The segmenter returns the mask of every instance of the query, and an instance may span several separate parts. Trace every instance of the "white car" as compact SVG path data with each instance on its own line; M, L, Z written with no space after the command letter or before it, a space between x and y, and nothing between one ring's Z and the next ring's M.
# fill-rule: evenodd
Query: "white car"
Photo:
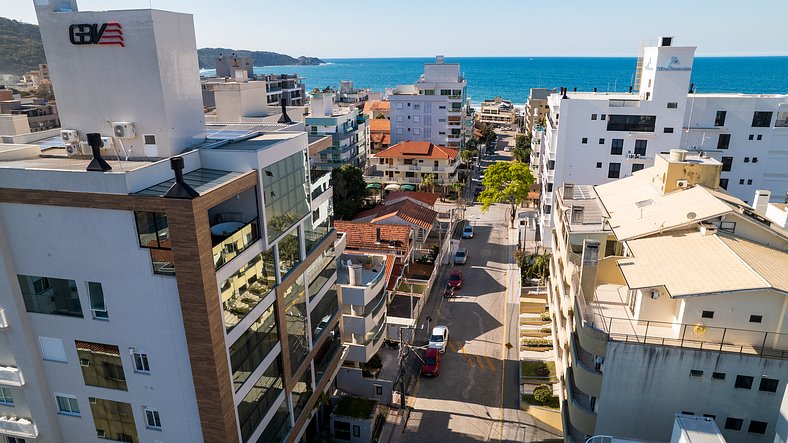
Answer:
M504 152L511 152L512 150L513 149L509 146L507 146L504 148Z
M433 348L439 350L440 353L444 353L446 349L446 344L448 340L448 328L445 326L437 326L433 328L431 336L429 341L428 348Z
M457 264L466 264L467 260L467 254L468 256L467 248L458 248L455 254L454 259L454 263Z

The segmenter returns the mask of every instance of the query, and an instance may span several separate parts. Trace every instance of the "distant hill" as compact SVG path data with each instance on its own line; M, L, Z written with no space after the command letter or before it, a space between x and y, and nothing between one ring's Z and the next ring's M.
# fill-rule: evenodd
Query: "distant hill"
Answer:
M45 57L38 26L0 17L0 74L11 74L20 75L31 70L37 69L39 64L46 63Z
M263 51L235 50L226 48L202 48L198 50L198 60L200 69L211 69L215 68L214 63L216 57L220 54L228 56L234 53L239 57L251 57L253 66L268 66L291 65L318 65L326 62L314 57L305 57L303 56L296 58L283 54L273 52Z

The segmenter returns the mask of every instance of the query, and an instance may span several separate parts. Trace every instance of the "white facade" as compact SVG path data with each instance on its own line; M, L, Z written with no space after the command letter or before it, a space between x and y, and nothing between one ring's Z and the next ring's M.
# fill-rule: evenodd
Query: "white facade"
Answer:
M310 114L305 119L306 130L310 135L327 136L332 137L332 146L311 156L311 164L314 169L329 171L340 167L344 164L350 164L364 169L367 159L370 136L368 117L355 107L335 107L335 92L317 92L313 91L310 106Z
M640 169L653 165L655 154L677 148L701 151L724 163L721 183L729 192L748 202L755 189L769 189L776 195L784 195L788 187L788 95L700 94L688 94L695 47L668 46L673 42L661 37L659 46L645 48L641 82L637 93L567 92L552 93L547 99L548 111L543 135L535 127L533 141L539 143L532 158L538 160L541 187L540 222L541 240L545 246L550 246L551 213L553 206L553 190L565 183L586 183L599 184L627 176ZM755 111L770 113L762 115L769 121L765 127L752 127ZM727 113L721 125L714 125L719 110ZM727 145L723 134L730 134Z
M391 145L407 140L418 141L428 141L438 145L458 148L464 145L466 131L465 118L467 111L466 81L460 72L459 64L444 63L442 56L437 56L436 63L424 64L424 73L414 85L399 85L389 94L391 129Z
M517 119L517 111L516 109L509 100L504 100L500 97L496 97L495 99L485 101L481 103L479 112L477 115L479 122L499 126L511 125L515 123Z

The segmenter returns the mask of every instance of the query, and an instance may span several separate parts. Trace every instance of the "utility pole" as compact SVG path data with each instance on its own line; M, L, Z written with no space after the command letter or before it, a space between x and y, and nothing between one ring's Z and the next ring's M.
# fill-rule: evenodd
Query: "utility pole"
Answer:
M404 353L405 345L403 337L403 330L407 327L403 326L400 326L399 329L400 347L399 345L399 363L400 367L399 374L401 385L401 410L405 411L406 406L405 391L405 355Z

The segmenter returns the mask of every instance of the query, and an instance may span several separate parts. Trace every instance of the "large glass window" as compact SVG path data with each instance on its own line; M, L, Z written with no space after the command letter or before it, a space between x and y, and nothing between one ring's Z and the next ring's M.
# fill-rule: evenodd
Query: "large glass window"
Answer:
M292 401L294 413L294 416L297 420L303 410L313 391L312 380L312 373L311 368L308 368L302 376L300 380L297 381L292 392Z
M621 163L610 163L609 166L608 178L619 178L620 176Z
M775 123L775 127L788 127L788 111L782 111L778 112L777 117Z
M755 111L753 115L752 127L769 127L771 123L771 119L773 114L771 111Z
M75 341L76 346L85 385L95 386L126 391L127 387L126 380L118 347L114 345L80 341Z
M298 229L294 229L285 237L280 240L278 244L280 274L282 279L284 279L286 274L292 269L301 261L300 246L300 242Z
M330 228L330 215L318 221L315 224L314 219L310 227L306 228L304 232L306 255L308 255L326 235Z
M135 212L135 217L139 241L140 246L150 250L154 273L161 274L174 274L175 271L173 258L172 245L170 240L167 217L165 213L146 212Z
M336 261L334 244L333 243L330 247L323 251L309 267L306 271L306 277L309 283L309 294L311 300L319 293L321 289L336 271Z
M717 111L715 117L715 121L714 126L718 127L726 125L725 124L727 111Z
M733 157L722 157L721 159L722 167L722 171L726 172L731 171L732 167L733 159Z
M230 357L235 391L239 390L243 384L274 347L278 341L278 336L275 318L275 302L267 309L261 315L230 347Z
M717 146L717 149L728 149L730 144L731 134L719 134Z
M17 275L27 312L60 315L66 316L83 317L81 306L76 285L73 280L37 276Z
M257 443L280 443L288 433L290 429L290 416L287 401L283 401L257 441Z
M650 115L621 115L611 114L608 119L607 130L612 131L648 132L654 132L656 120L656 116Z
M647 144L647 140L635 140L635 145L634 152L636 155L645 156L646 154Z
M278 356L276 359L256 382L249 392L238 405L238 414L243 440L246 441L253 432L270 409L274 402L279 396L283 389L283 385L280 360Z
M104 295L102 286L100 283L92 282L88 282L88 287L90 306L93 313L93 317L97 319L101 319L105 320L109 318L104 299Z
M329 289L317 305L311 310L310 317L312 328L312 340L313 344L317 342L320 337L325 331L328 325L338 310L338 299L336 289Z
M332 361L341 348L341 342L339 325L337 325L330 333L328 338L319 349L316 353L314 358L316 382L319 385L323 376L324 376L329 368Z
M235 326L270 293L276 285L273 248L256 256L225 281L221 287L222 302L224 309L224 317L225 327L228 332Z
M89 397L89 403L94 422L95 427L98 439L104 439L136 443L139 442L131 405L128 403L120 402L93 397Z
M263 174L263 183L266 219L267 235L268 241L272 242L310 212L309 203L309 183L307 164L307 157L305 152L299 152L279 161L264 169Z
M291 371L295 373L309 352L309 345L307 335L307 315L304 285L304 277L301 276L290 286L283 292L283 298L285 305L286 330L288 335L288 341Z
M611 150L611 155L622 155L623 151L623 147L624 141L623 139L614 139L616 138L612 139Z

